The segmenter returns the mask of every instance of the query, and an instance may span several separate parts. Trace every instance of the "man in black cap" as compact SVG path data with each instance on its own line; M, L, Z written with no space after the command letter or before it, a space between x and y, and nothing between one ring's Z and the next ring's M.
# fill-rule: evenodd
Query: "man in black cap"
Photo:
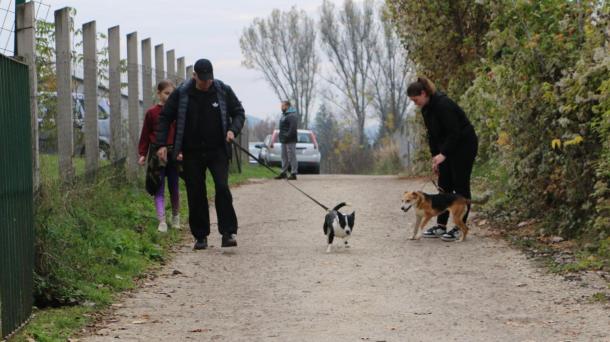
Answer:
M160 115L156 141L166 141L169 127L172 122L176 121L176 134L172 152L170 157L183 162L183 175L186 185L189 213L189 223L191 231L196 240L194 249L207 249L207 237L210 232L209 210L205 180L205 170L209 169L215 184L215 202L219 231L222 236L221 247L237 247L236 236L238 224L228 183L228 173L231 150L230 144L242 129L245 119L244 109L230 86L214 78L212 64L208 59L199 59L195 64L192 79L185 82L170 95ZM156 153L161 160L167 160L168 148L162 145Z

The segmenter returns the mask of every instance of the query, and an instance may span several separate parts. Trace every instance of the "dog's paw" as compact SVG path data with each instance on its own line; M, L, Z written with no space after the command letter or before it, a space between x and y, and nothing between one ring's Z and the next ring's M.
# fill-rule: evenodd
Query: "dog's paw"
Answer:
M330 253L331 251L331 246L329 245L326 250L326 253Z

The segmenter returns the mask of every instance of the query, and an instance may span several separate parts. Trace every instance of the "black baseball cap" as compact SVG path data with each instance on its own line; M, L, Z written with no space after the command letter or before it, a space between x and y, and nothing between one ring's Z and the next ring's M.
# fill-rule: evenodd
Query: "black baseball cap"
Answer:
M210 80L214 79L212 63L207 59L200 59L198 60L197 60L194 66L194 70L200 80Z

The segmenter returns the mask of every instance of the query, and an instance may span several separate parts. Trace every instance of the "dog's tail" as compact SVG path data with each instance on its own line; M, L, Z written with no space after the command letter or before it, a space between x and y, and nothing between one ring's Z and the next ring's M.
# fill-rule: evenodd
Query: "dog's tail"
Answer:
M335 211L336 211L345 206L349 206L351 204L344 202L342 202L338 204L333 208L330 210Z
M484 204L490 200L491 194L490 192L486 192L483 196L484 197L477 198L473 198L469 200L468 201L469 204Z

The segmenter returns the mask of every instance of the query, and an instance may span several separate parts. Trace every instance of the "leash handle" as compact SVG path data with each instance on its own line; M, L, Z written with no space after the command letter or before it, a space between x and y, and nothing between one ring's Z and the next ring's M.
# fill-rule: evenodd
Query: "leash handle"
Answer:
M251 157L261 165L262 165L276 175L280 175L278 172L271 168L260 160L260 159L252 154L238 143L234 140L233 139L232 143L243 152L244 152L249 156ZM310 199L315 203L321 207L326 211L330 210L329 209L329 208L318 201L308 194L303 191L293 184L287 179L285 179L288 184L289 184L304 195Z

